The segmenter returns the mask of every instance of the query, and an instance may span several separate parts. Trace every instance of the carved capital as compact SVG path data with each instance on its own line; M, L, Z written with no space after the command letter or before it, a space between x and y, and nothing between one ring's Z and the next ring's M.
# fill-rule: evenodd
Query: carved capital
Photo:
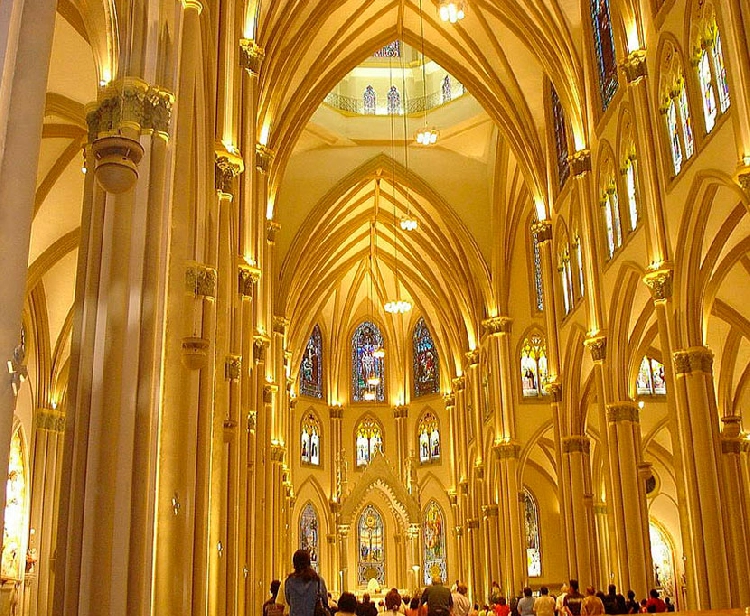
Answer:
M531 231L536 237L538 243L541 244L552 240L552 223L548 220L543 220L541 221L535 221L531 226Z
M475 477L478 480L483 480L485 475L485 467L482 460L477 460L474 465Z
M466 523L467 530L475 530L479 528L479 520L475 519L468 519Z
M284 457L286 452L286 448L282 444L278 443L272 443L271 448L271 460L274 462L280 463L284 461Z
M482 505L482 511L485 518L499 517L499 508L497 504L490 504L488 505Z
M400 419L404 419L408 418L409 407L403 405L396 405L393 410L393 416L394 420Z
M224 194L233 195L234 191L233 184L236 177L244 171L244 162L237 152L230 152L225 148L215 150L215 190Z
M469 366L474 366L479 364L479 358L480 354L478 349L473 349L475 350L468 351L465 355L467 362Z
M272 244L275 243L276 236L281 228L281 224L275 221L271 220L267 220L266 232L267 234L267 241Z
M675 371L678 375L702 372L706 374L712 374L713 354L707 347L692 347L686 350L680 350L673 353L674 359Z
M739 438L721 437L721 450L723 454L735 454L739 455L742 451L743 439Z
M255 432L257 425L257 411L248 411L247 416L247 432Z
M260 278L261 274L260 269L245 263L240 263L238 267L238 291L242 297L248 298L252 298L254 294L254 288Z
M65 429L65 413L61 410L45 408L37 408L34 417L36 424L36 429L52 432L62 433Z
M644 276L643 280L650 290L654 300L658 301L668 299L672 297L673 289L673 272L671 268L659 268L651 271Z
M569 161L571 172L574 177L583 177L586 173L590 172L592 167L590 150L586 149L580 149L575 152L569 157Z
M646 49L638 49L629 53L623 67L628 83L633 84L639 81L647 75L646 60Z
M597 502L593 504L593 513L595 514L606 515L608 511L608 509L606 503L601 502Z
M195 262L189 262L186 271L186 291L197 297L202 297L214 299L216 297L217 277L217 271L213 268L206 265Z
M590 440L585 436L575 435L562 438L562 449L563 453L581 452L588 455L590 452Z
M722 427L721 436L729 438L737 438L742 436L741 425L741 416L737 415L721 417Z
M273 395L278 392L278 385L271 383L265 383L263 390L263 400L264 404L271 404L273 400Z
M231 381L236 381L240 380L242 373L242 356L230 354L225 357L225 379Z
M348 536L350 529L350 525L348 524L338 524L336 528L337 532L337 533L342 540L343 540Z
M591 354L593 361L597 362L606 360L607 348L607 337L604 335L596 335L588 338L584 341L584 345L588 348Z
M443 395L443 401L444 399L446 409L450 409L455 407L455 395L452 393L448 394Z
M183 365L190 370L197 370L203 368L207 363L209 344L209 340L201 337L183 337L181 345L182 352L181 357Z
M543 389L546 395L551 396L553 402L560 402L562 399L562 386L559 382L553 381L549 381L544 385Z
M493 335L503 333L511 333L513 320L509 317L505 316L497 316L488 318L482 321L482 324L488 334Z
M277 315L273 317L273 329L274 333L284 336L288 327L290 323L289 319L283 316Z
M517 459L520 454L521 448L519 444L512 441L502 441L504 442L495 443L492 448L498 460L509 459Z
M606 405L607 420L611 423L626 421L637 423L639 422L639 409L636 403L629 401L623 401Z
M458 504L458 496L456 492L452 490L448 492L448 494L449 504L455 506Z
M742 172L737 175L737 182L742 189L747 193L750 194L750 171Z
M259 46L251 39L241 38L239 42L240 48L240 64L243 69L247 70L249 74L258 76L265 56L265 52L263 48Z
M328 408L329 412L329 418L333 420L339 420L343 419L343 407L339 406L331 406Z
M466 380L464 375L452 379L452 385L454 391L459 392L464 390L466 385Z
M271 149L264 145L260 144L256 144L256 169L265 175L268 173L275 154Z

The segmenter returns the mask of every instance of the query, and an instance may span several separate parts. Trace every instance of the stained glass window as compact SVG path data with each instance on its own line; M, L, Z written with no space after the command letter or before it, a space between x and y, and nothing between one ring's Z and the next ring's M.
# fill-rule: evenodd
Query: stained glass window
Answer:
M526 544L527 564L527 573L529 577L541 577L541 557L540 542L539 519L537 503L534 497L528 490L524 488L524 513Z
M21 580L25 567L24 538L26 534L26 516L27 482L22 438L20 428L14 431L11 439L8 472L8 477L6 487L6 501L4 519L4 529L0 572L3 578Z
M548 376L548 371L546 353L546 344L543 338L537 334L533 334L524 340L524 344L521 353L521 371L523 394L524 397L531 397L545 395L544 386L547 382Z
M531 235L533 254L534 284L535 300L535 306L537 311L543 311L544 306L543 283L542 273L541 252L536 233L535 234L532 230Z
M376 93L372 85L368 85L364 90L363 99L363 108L364 114L376 114L376 108L377 98Z
M358 326L352 338L352 397L355 402L360 401L381 402L385 401L384 370L384 358L374 356L376 350L383 347L383 339L379 329L374 323L367 321Z
M613 183L605 192L602 199L602 204L607 240L608 255L610 259L622 244L622 235L620 223L619 204L616 186Z
M441 453L440 431L438 421L434 414L426 411L419 423L419 454L421 463L429 463L440 459Z
M680 115L682 123L683 138L686 158L691 158L694 152L694 139L692 129L692 125L686 91L683 79L683 83L678 96L678 100Z
M319 326L315 325L307 343L300 366L299 391L300 395L313 397L321 400L323 396L322 383L322 338Z
M708 53L706 49L702 49L697 64L698 75L702 94L703 108L706 132L711 132L715 124L717 113L716 101L712 79L710 62Z
M664 371L664 365L655 359L644 356L640 365L636 385L636 390L638 395L662 395L666 394L666 385Z
M716 78L718 85L720 108L722 113L728 109L730 104L730 95L726 72L726 67L724 61L723 52L720 34L717 27L715 30L715 36L713 48L713 55Z
M639 219L636 182L635 161L632 157L628 157L625 163L625 177L628 201L628 205L630 229L632 231L636 229Z
M569 152L568 148L566 122L563 107L553 86L551 92L552 111L554 127L555 144L556 150L559 185L562 187L570 175Z
M301 432L301 459L302 463L309 464L317 466L320 465L320 425L317 419L313 413L309 412L305 417L302 423Z
M577 273L579 293L579 297L583 297L585 294L584 272L583 263L581 238L576 234L574 240L574 247L576 258Z
M567 243L559 257L559 270L561 281L562 294L564 313L569 314L573 307L574 303L573 290L572 273L570 259L570 250Z
M380 426L375 420L368 418L362 421L359 425L356 434L356 467L366 466L371 460L376 452L382 451L382 435Z
M358 524L358 584L366 586L371 579L376 579L381 586L385 584L385 548L383 519L379 511L373 505L368 504L360 516Z
M598 71L599 84L602 104L602 109L606 111L618 87L617 66L614 41L610 17L609 0L591 0L591 14Z
M319 526L317 513L312 503L307 503L303 509L300 517L299 528L299 548L309 552L312 566L316 571L318 570L319 536Z
M425 322L424 318L420 318L415 325L412 338L413 352L413 366L414 396L418 397L429 394L438 393L440 389L439 358L429 330Z
M674 99L670 99L665 115L670 142L675 176L679 173L681 169L683 160L677 119L676 104Z
M439 575L442 580L447 580L446 539L444 515L439 505L432 499L425 508L423 515L423 538L424 552L423 569L424 583L430 585L433 575Z
M452 97L450 76L446 75L443 80L441 89L442 93L442 102L445 103L451 101Z
M373 54L373 57L386 58L397 58L401 56L400 40L396 40L391 43L381 48Z
M649 530L655 587L661 591L662 596L667 597L675 597L676 589L675 585L674 564L674 556L673 543L665 531L651 521L649 524Z
M387 113L390 115L396 115L401 113L401 101L400 94L398 90L395 85L391 85L387 95Z

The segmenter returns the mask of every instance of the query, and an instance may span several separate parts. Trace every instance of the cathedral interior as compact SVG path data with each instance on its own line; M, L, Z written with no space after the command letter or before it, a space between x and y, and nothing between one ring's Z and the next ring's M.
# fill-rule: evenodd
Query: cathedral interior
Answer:
M9 371L0 381L0 448L9 458L0 575L0 616L257 615L272 579L288 575L294 550L305 547L332 593L398 588L409 595L434 577L467 582L471 602L486 603L494 580L510 598L526 586L558 589L564 581L670 596L681 610L750 606L750 3L739 0L9 0L0 6L0 259L5 273L0 302L0 354Z

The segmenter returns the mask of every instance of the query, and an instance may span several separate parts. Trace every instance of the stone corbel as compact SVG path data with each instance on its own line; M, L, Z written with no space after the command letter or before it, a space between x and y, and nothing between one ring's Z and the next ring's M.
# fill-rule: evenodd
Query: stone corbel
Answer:
M646 49L638 49L629 53L623 67L627 80L629 84L634 84L636 83L647 75L646 60Z
M240 63L241 67L248 71L250 75L258 76L265 56L265 52L263 48L259 46L251 39L241 38L239 42L240 48Z
M489 317L481 322L485 330L488 335L494 335L504 333L509 333L511 332L513 320L510 317L504 316Z
M479 358L480 354L478 349L469 350L465 355L469 366L479 365Z
M589 349L594 362L600 362L606 360L607 350L607 336L601 333L596 335L591 336L584 340L584 346Z
M239 152L235 150L231 151L222 144L215 151L215 190L221 194L230 197L234 195L234 179L240 175L244 170L244 162Z

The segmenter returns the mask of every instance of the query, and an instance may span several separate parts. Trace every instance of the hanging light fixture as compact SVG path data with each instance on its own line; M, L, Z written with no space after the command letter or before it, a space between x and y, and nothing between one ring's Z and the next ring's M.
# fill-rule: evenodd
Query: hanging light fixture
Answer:
M441 20L453 24L465 17L466 4L464 0L439 0L439 15Z
M416 133L415 138L418 145L425 146L429 146L433 145L437 142L439 134L437 128L428 125L428 105L426 93L426 61L424 51L424 33L422 7L422 1L420 0L419 4L420 14L421 63L422 73L423 97L424 124ZM441 8L441 19L442 17L442 6Z
M370 242L369 273L370 283L369 302L371 311L371 315L374 314L373 288L374 284L374 270L373 263L377 255L377 230L376 228L380 197L380 178L379 175L376 179L374 202L374 216L370 230ZM383 359L385 356L385 350L379 343L372 352L372 356L377 359ZM369 385L379 385L380 379L371 374L367 381ZM370 383L372 377L376 378L378 382Z

